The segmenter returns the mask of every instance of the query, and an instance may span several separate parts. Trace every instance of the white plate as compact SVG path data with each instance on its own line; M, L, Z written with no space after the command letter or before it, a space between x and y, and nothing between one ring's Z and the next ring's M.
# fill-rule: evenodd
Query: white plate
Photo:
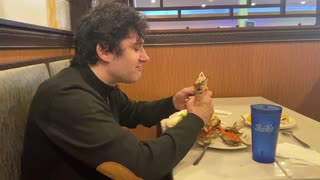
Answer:
M295 126L296 126L296 120L293 118L289 116L289 121L291 121L286 124L280 124L279 130L280 129L286 129L291 128ZM248 114L242 116L245 118L245 124L246 124L250 126L251 126L251 122L247 120L247 117L250 115Z
M240 145L236 146L230 146L224 143L222 139L219 137L217 137L211 140L211 145L210 143L209 148L220 149L229 150L242 149L250 147L246 145L241 143ZM241 139L245 142L249 144L252 144L250 143L251 141L251 137L250 139L249 133L246 133L244 131L241 137ZM197 142L198 144L203 145L203 143L198 141Z

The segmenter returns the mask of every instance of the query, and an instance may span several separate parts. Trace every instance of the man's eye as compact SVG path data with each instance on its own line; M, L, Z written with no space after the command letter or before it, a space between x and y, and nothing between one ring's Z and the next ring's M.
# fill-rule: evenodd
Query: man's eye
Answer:
M133 49L137 52L138 52L142 49L140 47L136 47Z

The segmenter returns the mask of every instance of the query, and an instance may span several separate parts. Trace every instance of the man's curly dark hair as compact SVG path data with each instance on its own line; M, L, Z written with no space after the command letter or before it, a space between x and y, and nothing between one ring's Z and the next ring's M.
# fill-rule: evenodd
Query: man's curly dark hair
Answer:
M122 54L122 50L120 46L120 41L126 38L130 31L136 32L139 38L143 38L146 31L148 27L146 22L140 14L132 8L125 5L126 4L107 2L109 3L104 3L92 9L85 15L79 20L76 31L74 35L75 55L71 61L71 66L82 66L90 64L93 65L98 61L96 50L96 46L99 44L109 52L114 53L119 56Z

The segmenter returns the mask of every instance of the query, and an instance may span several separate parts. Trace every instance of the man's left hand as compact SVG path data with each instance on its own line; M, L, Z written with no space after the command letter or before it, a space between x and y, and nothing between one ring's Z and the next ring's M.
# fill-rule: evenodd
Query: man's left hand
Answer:
M183 88L183 89L176 93L176 94L173 98L173 103L176 109L181 110L186 109L186 103L188 102L189 98L189 97L194 95L194 88L193 86L191 87Z

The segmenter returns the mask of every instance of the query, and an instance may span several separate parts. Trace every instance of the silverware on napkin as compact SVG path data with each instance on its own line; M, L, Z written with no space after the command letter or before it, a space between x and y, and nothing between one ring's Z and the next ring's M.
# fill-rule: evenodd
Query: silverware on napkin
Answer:
M199 157L193 162L193 165L197 165L200 161L204 155L209 146L210 146L211 142L209 140L208 142L204 142L203 145L203 150Z
M310 148L310 146L306 143L294 135L292 131L282 131L283 136L284 135L288 135L292 137L297 141L304 147L306 148Z

